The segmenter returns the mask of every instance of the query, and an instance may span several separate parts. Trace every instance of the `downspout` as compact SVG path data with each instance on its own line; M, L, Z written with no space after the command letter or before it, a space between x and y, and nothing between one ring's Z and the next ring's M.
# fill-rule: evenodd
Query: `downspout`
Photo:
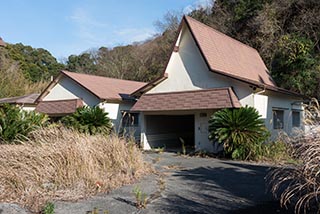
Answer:
M266 87L264 86L263 90L256 93L253 93L253 107L255 108L254 96L257 95L264 93L266 91Z

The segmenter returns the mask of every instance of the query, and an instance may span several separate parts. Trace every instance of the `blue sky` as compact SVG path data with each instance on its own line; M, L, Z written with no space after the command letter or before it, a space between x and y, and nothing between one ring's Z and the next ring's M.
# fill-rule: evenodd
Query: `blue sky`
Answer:
M59 60L72 54L78 54L89 49L103 46L108 47L129 44L135 41L141 41L146 39L157 33L154 22L160 19L169 11L181 11L185 13L195 8L209 5L212 0L54 0L8 0L1 3L0 24L0 35L7 43L16 43L20 42L26 45L30 45L36 48L44 48L48 50Z

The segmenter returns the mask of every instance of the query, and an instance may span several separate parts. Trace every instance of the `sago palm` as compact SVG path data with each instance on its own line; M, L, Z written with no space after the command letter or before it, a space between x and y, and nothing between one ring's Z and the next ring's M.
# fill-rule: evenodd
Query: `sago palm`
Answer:
M79 131L79 132L91 134L101 133L105 134L109 134L111 130L112 126L111 120L109 119L108 114L107 112L97 106L93 107L86 106L79 108L78 108L76 112L71 115L61 118L61 122L68 127L72 127Z
M238 159L242 159L253 158L255 151L260 144L268 138L269 134L264 124L264 120L260 118L259 114L255 108L246 106L236 109L223 109L214 113L211 117L209 121L209 139L213 141L217 141L224 144L226 154L231 154L233 158Z

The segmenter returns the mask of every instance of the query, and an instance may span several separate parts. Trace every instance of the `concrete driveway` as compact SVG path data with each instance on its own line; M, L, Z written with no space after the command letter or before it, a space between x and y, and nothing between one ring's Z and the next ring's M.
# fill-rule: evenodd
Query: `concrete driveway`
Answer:
M266 194L264 178L269 167L232 161L225 161L212 158L184 157L171 153L163 153L161 154L145 154L146 160L153 164L158 173L148 176L138 183L131 185L127 185L108 194L104 194L76 202L55 202L55 213L59 214L76 213L92 213L95 207L100 214L109 213L140 213L144 214L151 213L212 213L221 214L234 213L239 214L288 213L292 212L280 209L279 202L274 200L270 194ZM136 209L134 195L132 192L135 186L139 186L142 191L148 195L148 203L145 209Z

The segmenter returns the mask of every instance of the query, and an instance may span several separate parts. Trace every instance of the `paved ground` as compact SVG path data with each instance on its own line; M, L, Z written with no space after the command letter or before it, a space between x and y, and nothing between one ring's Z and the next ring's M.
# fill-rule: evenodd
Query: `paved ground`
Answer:
M186 157L178 156L173 153L164 153L160 154L146 154L146 160L153 163L156 169L160 173L148 176L137 184L125 186L110 193L97 196L88 199L73 203L69 202L56 202L55 214L82 214L89 213L96 207L101 214L108 213L110 214L115 213L119 214L124 213L139 213L143 214L156 213L204 213L227 214L231 213L240 214L253 214L291 213L280 209L276 200L275 202L270 194L265 194L265 183L264 178L269 167L242 163L243 162L226 161L210 158L206 158ZM146 209L136 209L134 196L132 191L135 186L139 186L143 192L147 193L149 200Z

